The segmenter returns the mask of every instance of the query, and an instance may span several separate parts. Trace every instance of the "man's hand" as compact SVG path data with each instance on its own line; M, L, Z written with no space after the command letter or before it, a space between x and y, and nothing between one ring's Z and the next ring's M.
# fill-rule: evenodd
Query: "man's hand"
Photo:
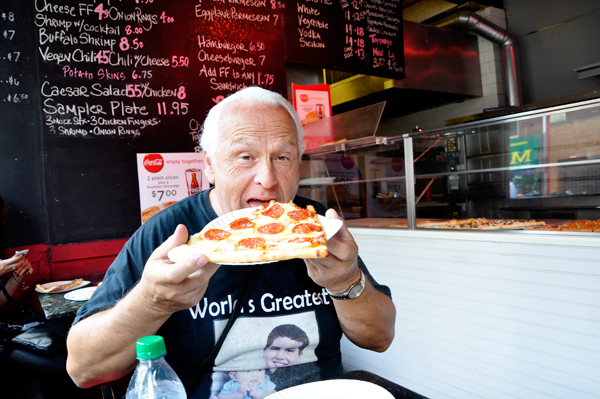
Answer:
M99 312L80 321L71 328L67 341L68 350L67 371L78 386L85 388L122 377L134 369L136 364L135 343L139 337L155 334L172 313L195 306L203 297L210 279L220 266L209 262L204 255L194 255L182 261L175 263L169 261L167 254L171 248L186 243L188 234L186 227L179 224L174 234L154 251L147 261L140 282L112 308Z
M210 279L220 265L209 263L205 255L195 255L176 263L172 263L168 257L168 251L175 247L186 243L188 239L187 228L183 225L179 225L172 236L168 239L152 253L146 264L138 287L141 297L147 300L148 304L160 312L169 314L195 306L202 298L207 288Z
M305 259L309 275L314 282L334 293L342 293L359 280L360 274L358 263L358 247L352 236L344 223L340 230L327 243L329 253L327 257L318 259ZM330 208L326 213L326 217L341 220L336 211Z
M378 351L383 351L387 349L393 340L395 328L395 306L389 297L373 287L369 279L366 279L365 289L359 297L351 300L332 300L336 310L343 332L350 341L363 348ZM353 284L357 283L360 277L360 271L358 265L358 247L354 239L344 224L338 233L328 241L328 257L321 259L305 259L309 276L317 284L328 289L331 293L343 293ZM326 217L340 219L335 210L329 209L326 213Z

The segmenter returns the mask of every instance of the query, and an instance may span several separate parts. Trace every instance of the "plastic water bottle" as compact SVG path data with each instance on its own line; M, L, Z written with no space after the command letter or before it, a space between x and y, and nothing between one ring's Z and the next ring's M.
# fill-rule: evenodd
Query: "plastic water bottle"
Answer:
M136 343L136 353L139 363L135 370L126 392L126 399L187 399L186 391L181 381L169 364L165 361L166 350L164 340L161 336L154 335L140 338Z

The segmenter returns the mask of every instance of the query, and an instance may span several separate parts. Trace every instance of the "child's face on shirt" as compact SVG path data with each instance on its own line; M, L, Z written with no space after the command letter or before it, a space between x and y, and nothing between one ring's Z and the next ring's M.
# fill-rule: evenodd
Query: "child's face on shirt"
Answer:
M266 370L262 370L240 371L230 372L230 378L235 381L241 384L241 385L245 384L258 385L262 384L265 380Z
M294 340L288 337L277 337L270 346L263 351L263 358L265 359L266 367L272 370L280 367L284 367L299 364L302 356L300 349L302 342Z

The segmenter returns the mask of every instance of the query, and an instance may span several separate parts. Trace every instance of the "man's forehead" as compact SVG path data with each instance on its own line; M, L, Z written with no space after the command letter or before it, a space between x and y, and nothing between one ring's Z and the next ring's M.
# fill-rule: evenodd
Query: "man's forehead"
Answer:
M294 347L296 348L301 346L303 342L296 340L295 340L289 337L285 337L281 336L283 337L277 337L273 342L271 346L272 347Z

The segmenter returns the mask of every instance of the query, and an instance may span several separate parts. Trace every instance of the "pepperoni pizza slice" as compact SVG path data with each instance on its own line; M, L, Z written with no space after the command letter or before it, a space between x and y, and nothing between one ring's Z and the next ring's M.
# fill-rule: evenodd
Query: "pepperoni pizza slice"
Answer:
M314 208L310 204L305 210L290 202L280 203L272 200L256 208L234 212L217 219L218 223L211 222L199 233L192 235L188 243L174 248L169 253L170 260L176 262L184 259L193 253L204 253L210 262L226 264L268 262L296 258L322 258L328 255L327 240L324 229Z

